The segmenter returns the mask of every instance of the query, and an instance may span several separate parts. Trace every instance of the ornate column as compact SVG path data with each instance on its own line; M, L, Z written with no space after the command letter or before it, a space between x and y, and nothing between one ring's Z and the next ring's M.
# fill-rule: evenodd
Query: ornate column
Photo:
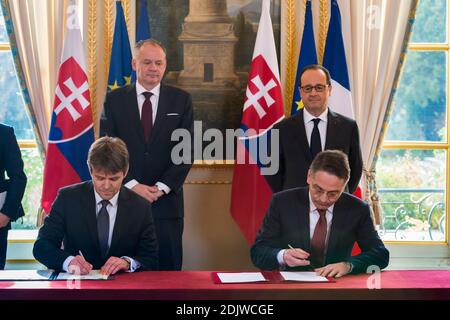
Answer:
M178 84L182 86L200 86L223 87L238 83L238 77L234 71L234 47L237 39L234 35L233 24L231 19L228 14L226 1L220 0L190 0L189 9L189 13L183 24L183 30L179 40L183 43L184 59L184 68L180 73L178 79Z

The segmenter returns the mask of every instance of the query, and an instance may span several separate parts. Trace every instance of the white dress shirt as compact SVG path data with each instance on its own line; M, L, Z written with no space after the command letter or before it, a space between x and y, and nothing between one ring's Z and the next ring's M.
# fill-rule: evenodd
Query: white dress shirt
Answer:
M308 192L309 198L309 206L310 210L309 213L309 217L310 239L312 239L316 225L320 217L316 207L313 202L311 198L311 194ZM328 208L325 215L327 222L327 231L325 249L325 255L326 253L327 247L330 230L333 216L334 204ZM277 257L278 262L281 266L285 266L286 264L283 257L285 249L283 249L278 252ZM299 248L304 249L305 248Z
M109 203L106 208L108 212L109 218L109 226L108 247L112 246L111 245L112 237L116 219L117 215L118 203L118 199L119 193L118 191L109 201ZM125 256L120 258L126 258L130 263L130 267L129 272L133 272L140 267L140 263L132 258ZM98 218L98 215L102 206L101 201L103 200L99 194L94 190L95 200L97 205L96 206L96 215ZM68 271L68 267L70 263L75 257L70 255L63 263L63 270Z
M306 135L308 142L309 147L311 144L311 136L314 126L314 124L313 119L320 118L321 120L318 125L319 132L320 134L322 151L325 150L325 146L327 129L327 125L328 117L327 119L328 112L328 108L318 117L316 117L310 114L306 109L307 108L303 108L304 123L305 127Z
M144 92L151 92L152 96L150 97L150 101L152 105L152 119L154 124L156 118L160 93L160 89L161 85L160 83L150 91L146 90L143 86L136 82L136 89L137 99L140 119L142 116L142 110L143 104L145 100ZM155 185L161 190L167 194L172 190L167 185L159 181ZM126 183L124 187L131 189L139 183L137 180L133 179Z

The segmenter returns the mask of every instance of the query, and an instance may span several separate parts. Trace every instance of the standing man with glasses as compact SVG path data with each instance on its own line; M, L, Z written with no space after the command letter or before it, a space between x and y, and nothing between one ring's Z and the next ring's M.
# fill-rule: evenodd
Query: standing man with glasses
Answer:
M324 150L340 150L347 154L350 165L350 178L346 189L352 194L356 189L361 177L363 164L359 139L359 131L355 121L332 111L328 107L328 101L332 90L330 74L327 69L320 65L308 65L302 71L300 77L300 87L302 99L304 106L297 114L278 123L274 128L279 130L279 142L280 162L278 174L265 177L274 192L307 185L307 173L311 163L317 153Z
M302 270L315 270L319 276L340 277L349 273L361 273L366 272L369 266L376 266L381 269L385 268L389 261L389 253L375 230L370 214L369 204L343 191L350 177L350 170L347 157L343 152L336 150L328 150L319 153L314 159L308 172L307 182L309 186L291 189L273 195L270 206L254 244L251 249L251 258L256 267L265 270L283 269ZM351 256L352 249L356 240L362 252L358 255Z
M126 186L152 203L159 248L159 256L160 270L181 270L182 264L182 238L184 223L183 184L192 164L193 150L188 157L191 163L181 163L176 159L172 159L172 149L178 142L171 139L173 132L178 129L189 131L193 147L193 111L191 95L187 92L161 82L167 66L166 54L165 50L160 43L152 39L139 41L134 48L132 66L138 76L136 84L129 85L112 91L107 95L100 124L100 134L121 138L127 146L130 154L130 169L124 181Z

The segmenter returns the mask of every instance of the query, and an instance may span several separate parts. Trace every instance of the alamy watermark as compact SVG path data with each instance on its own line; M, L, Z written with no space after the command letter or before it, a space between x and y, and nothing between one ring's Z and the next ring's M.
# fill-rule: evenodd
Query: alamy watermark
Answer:
M203 132L202 121L194 121L193 138L189 130L182 128L174 130L171 136L171 141L178 142L173 148L171 154L171 159L173 163L177 165L184 164L192 164L194 159L200 160L217 161L221 161L224 159L235 159L235 164L258 164L262 175L273 175L277 173L279 168L279 129L273 129L269 130L241 129L226 129L225 133L215 128L208 129Z

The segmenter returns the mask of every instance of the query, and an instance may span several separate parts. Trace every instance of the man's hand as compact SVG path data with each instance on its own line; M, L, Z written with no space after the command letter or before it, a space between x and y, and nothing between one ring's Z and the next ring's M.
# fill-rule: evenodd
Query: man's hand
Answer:
M82 257L82 256L78 255L69 263L68 268L68 272L72 274L82 275L86 275L87 274L92 270L93 266L88 262Z
M303 250L298 248L293 248L295 249L285 249L283 257L284 261L289 267L304 266L310 265L310 261L305 259L309 258L310 254Z
M127 269L128 271L130 266L128 261L124 259L116 257L110 257L102 267L100 271L103 274L108 276L112 274L116 274L118 271L122 270L126 271Z
M343 276L349 273L351 268L351 264L350 266L349 264L344 262L339 262L341 263L336 263L327 265L321 268L319 268L315 269L316 274L320 276L329 277L333 277L338 278Z
M146 199L152 203L158 199L161 195L159 195L159 193L163 193L155 186L150 186L142 184L137 184L131 189L135 192Z
M10 221L10 218L4 214L0 212L0 228L2 228L6 226L7 226Z

